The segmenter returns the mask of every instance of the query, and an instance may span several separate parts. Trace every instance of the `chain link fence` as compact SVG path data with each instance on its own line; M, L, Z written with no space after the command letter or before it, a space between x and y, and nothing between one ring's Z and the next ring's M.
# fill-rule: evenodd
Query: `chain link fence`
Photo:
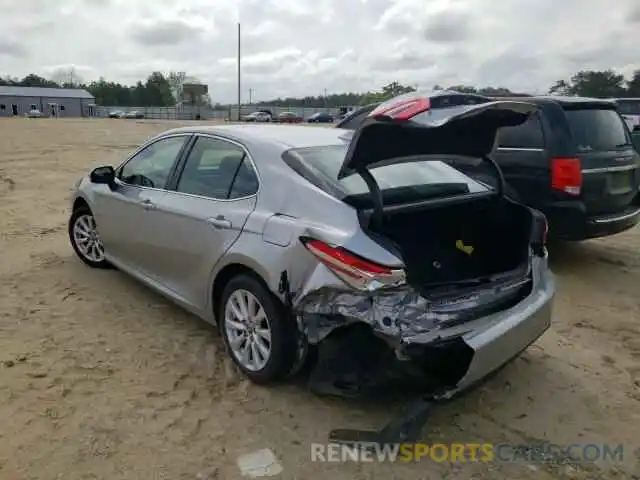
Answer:
M225 108L191 107L184 106L174 107L132 107L110 106L97 106L95 112L95 116L104 118L108 117L111 112L138 112L148 119L181 120L206 120L237 121L239 117L237 106ZM306 119L313 114L318 112L329 113L335 117L340 113L338 108L287 107L257 106L259 105L242 105L240 111L240 117L260 110L269 111L274 117L284 112L292 112Z

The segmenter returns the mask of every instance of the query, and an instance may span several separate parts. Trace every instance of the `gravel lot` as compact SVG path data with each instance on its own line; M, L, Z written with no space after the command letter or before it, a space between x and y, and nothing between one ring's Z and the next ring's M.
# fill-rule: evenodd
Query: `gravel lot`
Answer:
M477 463L449 464L426 461L414 464L311 463L310 443L324 442L331 427L379 427L389 420L396 405L358 405L345 401L317 398L294 384L270 389L250 385L231 368L215 330L154 294L119 272L90 270L75 258L67 239L68 200L73 180L94 166L117 163L148 136L180 123L176 122L111 120L0 119L0 193L0 478L8 480L65 479L152 479L241 478L236 462L238 455L270 447L284 469L279 478L349 479L532 478L630 478L639 474L640 390L640 228L608 239L553 247L550 254L559 285L553 327L541 340L485 386L436 409L424 433L425 442L597 443L625 444L625 462L572 465Z

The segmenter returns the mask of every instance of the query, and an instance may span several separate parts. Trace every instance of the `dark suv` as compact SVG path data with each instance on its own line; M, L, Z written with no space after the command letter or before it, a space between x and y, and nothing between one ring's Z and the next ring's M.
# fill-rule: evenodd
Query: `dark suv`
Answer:
M549 222L549 237L567 240L582 240L619 233L636 225L640 220L640 155L634 150L629 130L612 101L586 98L549 96L539 97L513 98L508 100L535 103L540 110L524 124L516 127L503 128L498 135L492 156L501 168L508 185L508 194L520 201L545 213ZM358 110L338 124L338 128L355 129L377 105L368 105ZM439 106L445 107L468 102L490 101L495 99L460 94L460 98ZM431 100L431 109L437 107Z

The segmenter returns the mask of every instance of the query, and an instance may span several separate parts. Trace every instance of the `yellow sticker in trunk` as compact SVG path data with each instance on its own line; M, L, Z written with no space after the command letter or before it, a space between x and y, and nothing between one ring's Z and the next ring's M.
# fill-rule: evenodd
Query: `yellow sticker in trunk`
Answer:
M456 243L456 248L460 250L470 256L473 252L474 251L474 247L470 245L465 245L463 241L461 240L457 240Z

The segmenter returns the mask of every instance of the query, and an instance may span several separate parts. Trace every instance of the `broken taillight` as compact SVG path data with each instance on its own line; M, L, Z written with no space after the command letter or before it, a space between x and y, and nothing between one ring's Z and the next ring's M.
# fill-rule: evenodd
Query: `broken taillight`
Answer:
M348 285L359 290L369 291L384 287L395 286L405 283L405 274L403 269L396 269L369 261L340 247L331 245L319 240L304 237L300 239L304 246L321 262Z
M574 158L553 158L551 164L552 188L574 196L580 196L582 185L582 172L580 159Z
M396 103L384 103L372 111L369 116L374 117L380 116L389 117L395 120L408 120L417 115L424 112L430 108L430 100L427 98L418 97L399 101Z

